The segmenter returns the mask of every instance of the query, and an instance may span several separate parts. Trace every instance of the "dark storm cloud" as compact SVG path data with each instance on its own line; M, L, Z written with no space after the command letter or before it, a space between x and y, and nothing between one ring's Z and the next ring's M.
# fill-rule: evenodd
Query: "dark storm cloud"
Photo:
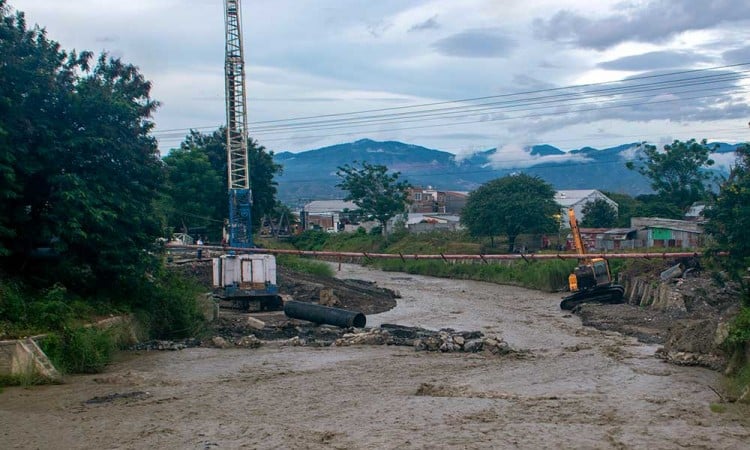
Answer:
M435 42L432 47L442 54L448 56L480 58L505 57L518 45L515 41L509 38L497 29L475 29L461 32Z
M440 25L437 20L438 15L434 15L425 21L414 25L407 31L411 32L415 32L435 29L439 29Z
M568 42L581 47L603 50L623 42L631 41L648 42L662 42L682 32L710 28L722 23L750 19L750 2L743 0L718 0L712 1L678 0L654 0L639 8L626 5L621 6L627 10L601 18L593 19L569 10L558 11L550 20L536 19L533 24L536 35L549 40Z
M695 63L709 61L710 59L706 57L692 52L680 51L655 51L637 55L633 55L599 63L598 67L605 69L612 70L635 71L686 67L691 66Z
M724 60L728 63L733 64L746 63L750 62L750 46L744 46L746 47L739 48L732 50L724 52L722 56Z

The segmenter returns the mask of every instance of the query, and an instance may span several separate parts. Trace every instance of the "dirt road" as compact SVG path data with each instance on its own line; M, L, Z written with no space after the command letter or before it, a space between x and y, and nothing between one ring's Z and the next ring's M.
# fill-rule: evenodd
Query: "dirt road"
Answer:
M103 374L70 377L65 385L6 389L0 396L0 448L14 448L432 448L746 448L750 438L750 413L746 406L726 405L724 412L712 412L709 405L719 399L709 386L719 387L719 374L705 369L668 365L652 356L656 348L619 335L582 327L579 319L558 310L559 296L506 286L388 273L347 265L339 276L377 281L381 286L401 291L396 309L368 317L368 326L387 322L433 328L447 327L501 335L512 347L531 351L527 357L415 352L413 348L377 346L314 348L267 345L255 350L196 348L181 351L126 354Z

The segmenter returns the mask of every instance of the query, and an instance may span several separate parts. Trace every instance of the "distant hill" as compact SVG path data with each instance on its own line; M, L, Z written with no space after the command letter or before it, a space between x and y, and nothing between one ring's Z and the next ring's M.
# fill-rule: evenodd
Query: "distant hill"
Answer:
M499 154L497 149L489 149L461 158L451 153L395 141L378 142L366 138L355 142L330 146L298 153L282 152L275 155L275 161L285 167L282 176L278 177L279 200L288 204L299 204L315 199L341 198L345 195L334 186L340 181L336 174L337 167L359 161L385 165L391 170L398 171L414 185L429 186L445 190L470 191L487 181L513 173L521 172L541 177L558 189L585 189L589 188L637 195L650 192L648 180L635 171L628 170L624 163L635 156L637 143L629 143L610 148L598 149L587 147L566 152L550 145L536 145L515 156ZM733 152L737 145L720 143L717 152L723 153Z

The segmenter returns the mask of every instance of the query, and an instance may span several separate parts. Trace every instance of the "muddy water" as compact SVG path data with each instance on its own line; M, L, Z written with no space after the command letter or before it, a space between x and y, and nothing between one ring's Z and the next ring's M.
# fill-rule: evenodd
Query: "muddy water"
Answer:
M558 296L511 287L381 272L354 266L344 266L340 277L368 279L402 292L397 309L368 317L368 326L386 322L435 328L448 327L500 335L515 348L530 350L528 358L502 358L479 355L418 353L403 347L302 348L267 345L256 350L195 348L181 351L128 354L102 374L70 377L65 385L6 389L0 396L0 448L495 448L746 448L750 439L749 411L731 404L724 413L713 413L708 406L718 398L708 386L719 386L718 374L704 369L670 366L652 357L655 348L615 334L583 328L577 318L558 311ZM85 403L98 396L106 401Z

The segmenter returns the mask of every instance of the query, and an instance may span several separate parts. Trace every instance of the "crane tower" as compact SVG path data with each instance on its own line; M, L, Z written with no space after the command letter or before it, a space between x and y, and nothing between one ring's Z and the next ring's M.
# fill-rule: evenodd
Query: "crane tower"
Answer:
M226 136L229 200L228 240L231 247L249 248L253 246L251 213L252 197L250 182L248 156L248 143L245 77L241 23L240 0L225 0L225 72Z

